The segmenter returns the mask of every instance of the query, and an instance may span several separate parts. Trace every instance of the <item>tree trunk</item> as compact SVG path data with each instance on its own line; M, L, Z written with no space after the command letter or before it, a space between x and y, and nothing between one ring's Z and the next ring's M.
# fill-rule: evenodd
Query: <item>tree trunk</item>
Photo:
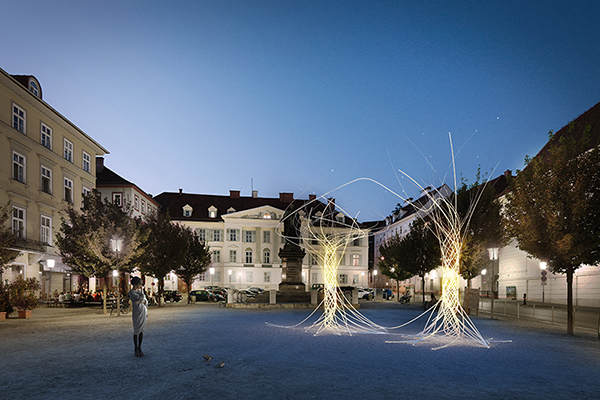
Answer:
M424 309L426 305L425 294L425 276L423 275L421 276L422 280L422 290L423 304Z
M569 266L566 270L567 286L567 335L574 335L574 319L573 296L573 282L574 268Z

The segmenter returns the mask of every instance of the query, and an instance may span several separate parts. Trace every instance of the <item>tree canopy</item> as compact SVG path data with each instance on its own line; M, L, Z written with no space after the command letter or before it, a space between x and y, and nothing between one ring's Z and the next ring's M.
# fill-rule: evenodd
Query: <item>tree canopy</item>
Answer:
M598 146L589 149L589 127L578 140L572 135L564 136L557 140L551 140L551 146L530 161L524 170L519 173L512 183L505 212L509 232L516 240L518 248L547 263L550 271L566 275L567 287L568 322L567 333L573 335L573 274L583 264L594 265L600 262L600 150Z
M187 226L183 231L183 234L187 242L187 249L182 264L175 270L180 279L186 284L188 293L188 304L191 300L189 293L190 289L193 282L199 275L205 272L211 263L211 253L209 248L204 241L200 239L197 233Z

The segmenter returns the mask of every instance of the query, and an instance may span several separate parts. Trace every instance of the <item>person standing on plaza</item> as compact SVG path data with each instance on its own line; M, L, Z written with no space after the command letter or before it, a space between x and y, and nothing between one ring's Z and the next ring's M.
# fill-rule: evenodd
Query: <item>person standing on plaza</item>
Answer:
M134 287L129 291L129 295L132 305L132 316L134 332L133 336L135 348L135 356L140 357L144 356L141 347L144 332L148 315L147 310L147 301L142 289L143 285L141 278L137 277L133 277L130 284Z

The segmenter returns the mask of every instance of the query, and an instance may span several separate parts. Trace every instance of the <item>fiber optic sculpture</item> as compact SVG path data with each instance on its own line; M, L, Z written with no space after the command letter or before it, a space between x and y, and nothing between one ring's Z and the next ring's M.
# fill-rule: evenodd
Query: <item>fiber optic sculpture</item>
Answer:
M296 228L301 240L284 236L285 240L295 240L299 242L301 247L312 257L321 268L324 280L323 299L317 308L304 320L292 327L299 326L310 320L313 315L322 309L322 315L309 326L304 329L308 332L314 332L314 336L324 333L332 333L337 335L359 333L375 333L384 332L385 328L375 324L362 315L352 304L352 299L347 298L340 288L338 281L338 268L341 261L341 257L346 251L349 244L356 240L366 237L369 232L360 228L355 220L346 216L342 211L336 211L334 203L328 199L324 208L318 206L323 204L318 200L313 200L298 210L293 212L298 214L293 219L298 224Z

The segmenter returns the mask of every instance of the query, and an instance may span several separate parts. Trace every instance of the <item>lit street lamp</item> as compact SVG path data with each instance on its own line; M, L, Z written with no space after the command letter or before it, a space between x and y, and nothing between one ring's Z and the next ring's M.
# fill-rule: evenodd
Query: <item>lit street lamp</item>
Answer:
M547 270L547 263L545 262L540 262L541 275L542 275L541 279L542 291L542 303L546 302L545 301L545 288L547 277L546 278L547 273L546 268Z
M111 243L112 251L116 253L116 268L114 273L117 278L117 293L116 300L117 316L120 316L120 283L118 265L118 256L120 251L122 251L122 239L111 239Z
M498 258L499 248L488 248L489 256L491 263L490 284L491 282L491 319L493 319L494 307L494 299L495 295L494 290L495 277L494 262L498 260Z
M213 283L213 279L215 271L215 269L216 268L212 267L208 270L210 271L211 279L211 288L212 290Z

